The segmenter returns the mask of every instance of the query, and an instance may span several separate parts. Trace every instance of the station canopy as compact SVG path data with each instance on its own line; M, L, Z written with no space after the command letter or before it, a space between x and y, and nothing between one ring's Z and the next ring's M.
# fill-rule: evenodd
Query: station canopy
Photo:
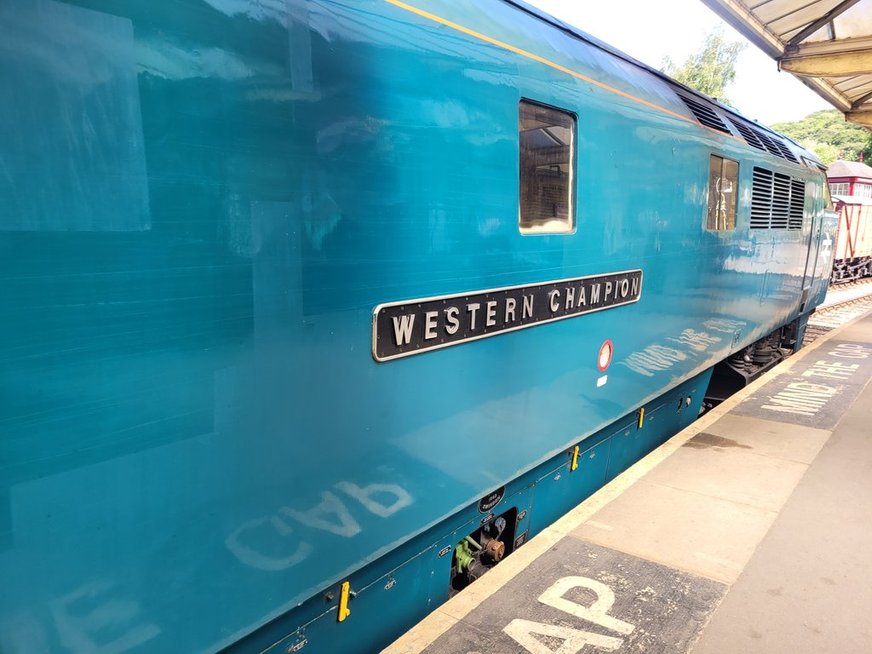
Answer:
M776 60L780 69L793 74L845 114L847 120L872 128L872 0L703 0L703 2L755 44Z

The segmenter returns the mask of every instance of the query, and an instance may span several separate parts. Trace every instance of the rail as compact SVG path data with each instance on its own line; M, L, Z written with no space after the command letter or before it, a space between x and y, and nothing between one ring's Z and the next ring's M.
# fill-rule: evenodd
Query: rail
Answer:
M804 342L808 344L824 334L842 325L872 309L872 279L863 279L830 287L825 301L810 318L806 331Z

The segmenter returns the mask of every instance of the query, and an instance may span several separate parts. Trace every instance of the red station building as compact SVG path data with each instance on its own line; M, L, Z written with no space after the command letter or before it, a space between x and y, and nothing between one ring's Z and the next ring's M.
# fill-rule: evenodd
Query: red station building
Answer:
M864 163L839 160L833 163L828 167L827 174L830 190L832 195L859 197L872 199L872 168Z

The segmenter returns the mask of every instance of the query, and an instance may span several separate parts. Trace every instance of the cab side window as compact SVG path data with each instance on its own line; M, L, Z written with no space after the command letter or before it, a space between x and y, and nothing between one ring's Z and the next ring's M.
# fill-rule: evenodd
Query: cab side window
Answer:
M708 190L708 204L706 226L708 230L722 231L735 229L736 223L736 215L739 165L737 161L711 154L710 159Z
M827 183L826 172L826 168L819 166L817 166L818 171L823 175L823 181L822 185L825 208L828 211L835 211L832 195L837 192L831 190L831 186ZM847 195L848 189L845 189L844 193Z
M522 234L540 234L573 233L575 226L574 188L575 176L576 118L571 113L522 99L519 106L519 147L520 167L519 228Z

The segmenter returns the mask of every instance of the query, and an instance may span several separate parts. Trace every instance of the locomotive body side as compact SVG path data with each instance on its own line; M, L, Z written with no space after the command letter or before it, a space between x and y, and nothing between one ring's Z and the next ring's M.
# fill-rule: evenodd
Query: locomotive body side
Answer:
M1 651L176 651L252 650L365 651L393 636L446 598L455 544L482 524L502 517L514 548L696 416L714 365L791 324L798 331L827 291L834 225L811 154L784 143L797 162L750 147L732 125L722 132L701 126L677 89L728 120L739 116L511 2L316 0L284 3L7 0L0 9L0 78L17 100L0 106L6 140L0 180L0 338L0 579ZM574 228L566 233L524 233L519 227L519 108L524 101L573 116ZM496 334L476 333L441 348L376 360L378 307L399 305L427 340L430 320L443 338L452 323L417 306L465 299L466 320L489 320L489 303L518 291L518 313L535 286L553 282L541 321ZM794 229L751 227L760 176L768 175L802 188ZM557 309L580 308L568 282L638 272L639 292L625 303L557 318ZM738 163L736 224L732 230L707 227L712 156ZM606 341L614 348L611 366L597 359ZM352 615L336 623L345 601ZM497 306L507 324L509 305Z

